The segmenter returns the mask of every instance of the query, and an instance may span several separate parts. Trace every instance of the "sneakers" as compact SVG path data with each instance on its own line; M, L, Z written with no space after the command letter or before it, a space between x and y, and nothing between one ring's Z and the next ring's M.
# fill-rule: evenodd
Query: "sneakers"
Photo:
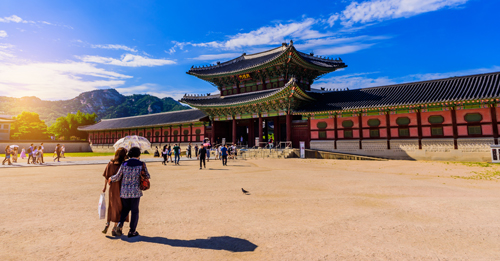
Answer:
M129 238L139 236L139 234L136 230L135 232L129 232L128 235Z
M118 226L113 228L113 232L115 232L116 236L121 236L123 234L122 231L122 227Z

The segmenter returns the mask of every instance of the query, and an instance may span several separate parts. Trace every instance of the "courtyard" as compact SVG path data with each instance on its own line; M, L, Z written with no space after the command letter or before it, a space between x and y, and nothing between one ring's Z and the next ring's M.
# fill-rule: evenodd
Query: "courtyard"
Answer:
M4 188L0 193L0 260L127 260L138 259L161 260L375 260L379 259L402 260L414 259L421 260L499 260L500 226L500 166L484 163L431 162L419 161L359 161L303 159L247 160L230 160L226 168L219 161L211 160L203 170L199 170L197 161L182 161L180 166L164 166L159 162L147 162L152 177L150 190L146 191L141 199L138 230L141 236L129 239L125 236L118 238L101 234L105 221L98 219L97 204L104 182L102 175L105 164L32 167L0 168L0 182ZM74 160L106 160L111 156L71 159ZM248 195L242 193L242 188L249 191ZM128 232L128 222L123 229Z

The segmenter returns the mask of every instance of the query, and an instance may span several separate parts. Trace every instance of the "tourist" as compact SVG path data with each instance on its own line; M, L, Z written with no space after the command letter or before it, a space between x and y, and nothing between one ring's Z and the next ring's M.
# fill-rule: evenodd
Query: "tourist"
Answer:
M207 162L209 162L210 156L210 150L211 146L210 145L208 146L204 146L204 147L206 151L205 154L206 152L206 156Z
M166 164L168 157L168 148L166 144L163 148L162 152L163 160L162 164L165 165L166 165Z
M168 164L168 159L170 159L170 162L173 162L172 157L172 150L170 145L169 144L167 151L168 151L167 158L167 162Z
M115 229L120 221L122 206L122 204L120 196L121 180L117 182L110 183L108 195L108 203L107 218L107 222L104 229L102 233L106 234L111 222L114 222L114 225L112 233L113 236L117 236L116 235ZM115 175L118 171L123 162L127 159L127 150L124 148L119 148L115 153L114 158L110 160L105 169L103 175L105 182L103 192L104 194L106 191L107 185L111 176ZM125 221L128 222L128 214Z
M25 159L26 157L26 152L24 147L23 146L21 153L20 157L21 155L21 159Z
M18 153L18 147L14 147L12 151L12 161L13 163L17 163Z
M241 136L240 141L240 145L243 145L244 138L242 137L244 136Z
M198 157L198 148L199 150L198 145L195 145L194 150L195 148L195 156Z
M206 147L202 145L204 144L202 144L198 152L198 157L200 161L200 171L202 168L202 164L203 162L203 167L206 168L205 158L207 154L207 148L204 148Z
M233 149L232 145L228 145L228 149L227 147L228 151L228 157L231 159L233 156Z
M42 155L43 151L42 150L42 146L38 146L38 150L36 156L36 162L41 165L43 163L42 160Z
M57 162L60 162L61 152L61 148L60 144L57 144L55 150L56 156L58 157L54 158L54 163L57 159Z
M30 147L29 146L27 153L28 151L28 159L27 164L30 164L30 160L31 158L33 164L33 144L31 144Z
M215 154L215 160L219 159L219 145L216 145Z
M38 147L36 146L35 145L33 150L32 157L32 162L33 164L37 164L38 162Z
M187 147L187 156L185 157L189 158L192 158L191 151L192 147L190 142Z
M158 146L155 146L154 158L155 157L160 157L159 150L158 151Z
M44 147L42 142L40 146L41 147L40 152L40 159L41 163L44 163L43 152L44 154Z
M234 158L237 159L237 147L235 143L234 146L233 150L234 154Z
M12 165L11 161L10 160L11 155L10 154L11 152L10 147L8 144L5 149L5 157L2 163L3 166L7 161L8 165Z
M179 147L176 143L173 148L174 152L174 160L176 165L179 165L180 156L181 150L180 145Z
M222 162L223 166L227 166L227 155L228 157L227 151L228 153L227 145L223 146L222 145L221 152Z
M65 145L62 145L61 152L60 151L61 157L65 158Z
M120 197L122 202L122 210L119 224L114 230L117 236L121 236L123 225L130 211L131 212L130 227L128 237L134 237L140 235L136 230L139 218L139 208L140 198L143 194L139 187L141 171L144 171L147 178L149 179L150 175L146 167L146 164L140 161L141 150L136 147L132 147L128 153L130 159L122 164L117 173L109 178L109 182L115 182L122 181L120 193Z

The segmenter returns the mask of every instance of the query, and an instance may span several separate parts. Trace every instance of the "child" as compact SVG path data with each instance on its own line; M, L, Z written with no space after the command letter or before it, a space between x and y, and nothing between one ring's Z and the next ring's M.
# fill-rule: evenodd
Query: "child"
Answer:
M38 159L37 158L38 152L38 148L39 147L35 146L32 153L32 163L34 164L38 163L37 161Z
M43 151L42 150L42 146L38 146L38 150L36 156L36 162L40 164L40 166L43 162L42 161L42 155Z
M23 146L21 153L21 159L25 159L26 158L26 154L25 149Z

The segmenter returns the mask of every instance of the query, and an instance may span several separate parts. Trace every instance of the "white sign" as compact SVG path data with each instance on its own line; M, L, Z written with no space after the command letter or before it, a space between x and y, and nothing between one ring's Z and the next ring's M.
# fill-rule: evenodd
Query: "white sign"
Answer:
M226 143L226 138L222 138L222 145L224 146Z
M491 150L492 162L495 163L500 163L500 145L491 145Z
M300 158L305 158L305 143L304 141L300 141Z
M259 137L255 137L255 146L259 147L260 146L259 141Z

